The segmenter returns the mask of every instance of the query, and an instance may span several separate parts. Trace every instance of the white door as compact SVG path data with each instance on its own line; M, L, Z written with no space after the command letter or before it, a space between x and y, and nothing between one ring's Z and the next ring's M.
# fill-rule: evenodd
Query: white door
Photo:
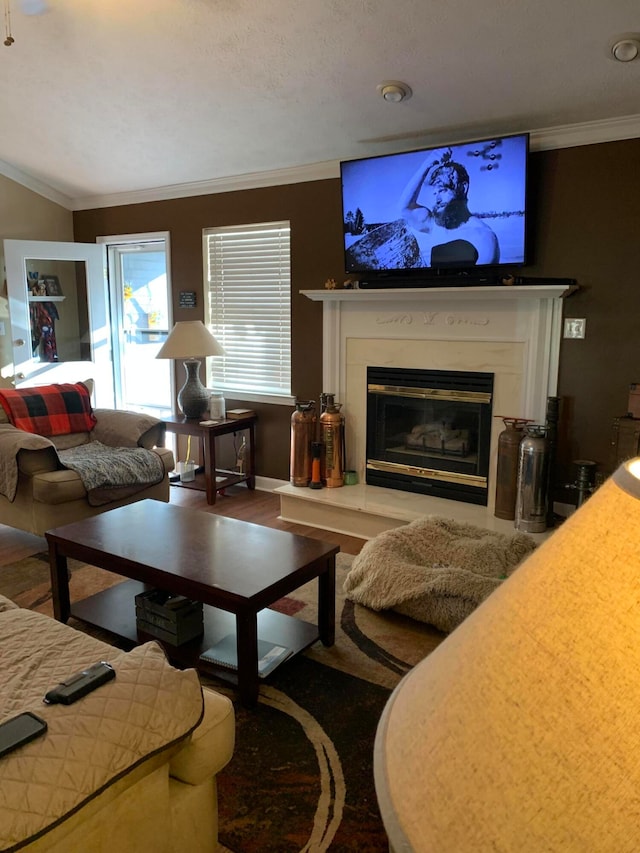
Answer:
M95 406L111 408L115 405L105 257L104 247L98 244L5 240L4 245L13 351L15 386L31 386L53 382L72 382L93 379L95 383Z

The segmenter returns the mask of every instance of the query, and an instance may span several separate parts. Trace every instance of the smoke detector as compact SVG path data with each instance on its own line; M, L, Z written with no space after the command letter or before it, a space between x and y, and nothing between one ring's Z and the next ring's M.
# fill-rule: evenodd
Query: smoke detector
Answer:
M48 3L44 0L20 0L19 7L22 12L26 15L39 15L48 11Z
M399 103L409 99L412 95L412 90L407 84L400 81L385 81L377 86L377 91L384 100L391 103Z
M613 39L610 43L610 49L612 58L620 62L626 63L637 59L640 55L640 34L634 33L627 33Z

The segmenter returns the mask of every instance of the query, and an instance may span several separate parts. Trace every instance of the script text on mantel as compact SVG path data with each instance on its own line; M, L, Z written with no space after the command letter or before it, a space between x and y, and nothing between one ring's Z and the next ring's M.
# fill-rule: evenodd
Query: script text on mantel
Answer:
M485 326L491 322L488 317L470 317L450 313L438 312L420 312L418 322L423 325L466 325ZM376 321L376 325L412 325L416 319L413 313L397 313L392 315L377 316Z

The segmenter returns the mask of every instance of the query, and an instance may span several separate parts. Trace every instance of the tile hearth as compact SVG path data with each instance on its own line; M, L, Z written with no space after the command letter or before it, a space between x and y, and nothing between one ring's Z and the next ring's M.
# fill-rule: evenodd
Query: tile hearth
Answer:
M362 484L339 488L315 490L287 485L274 489L280 498L281 507L280 518L285 521L333 531L369 540L384 530L395 528L427 515L436 515L454 519L508 535L516 532L513 521L498 519L488 507ZM551 534L552 530L531 536L540 543Z

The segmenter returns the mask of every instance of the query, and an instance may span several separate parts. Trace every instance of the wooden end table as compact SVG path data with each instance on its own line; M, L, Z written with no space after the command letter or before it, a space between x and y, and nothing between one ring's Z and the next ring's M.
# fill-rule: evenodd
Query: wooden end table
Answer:
M201 418L191 419L180 417L167 417L163 419L167 431L175 434L196 436L201 443L203 455L204 478L207 503L211 505L215 504L217 492L238 483L245 482L249 489L255 489L255 431L256 415L243 418L221 420L205 426L201 422L207 419L206 415ZM216 468L216 439L221 436L246 430L249 434L249 443L245 472L237 472ZM198 489L202 488L197 481L188 484L176 483L176 484Z
M237 684L242 702L250 707L256 704L259 686L257 638L287 647L295 655L319 639L328 647L335 642L335 555L340 549L332 544L254 524L148 499L108 511L88 519L47 531L55 619L66 622L71 616L106 630L134 644L156 638L137 630L134 595L145 590L157 588L204 603L204 635L179 646L163 643L170 659L183 666L190 666ZM81 601L70 603L67 558L73 558L131 579ZM318 579L318 625L271 610L268 606L314 578ZM236 635L238 667L236 671L201 661L198 656L232 632Z

